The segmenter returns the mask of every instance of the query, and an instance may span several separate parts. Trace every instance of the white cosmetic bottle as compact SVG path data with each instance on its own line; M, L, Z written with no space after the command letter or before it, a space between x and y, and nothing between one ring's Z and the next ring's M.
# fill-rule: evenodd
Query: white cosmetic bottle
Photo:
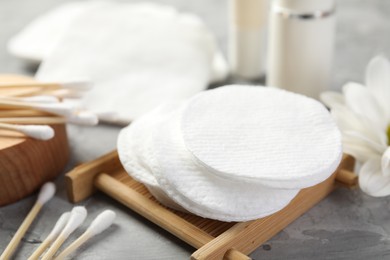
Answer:
M294 92L300 93L318 99L320 93L329 88L333 56L335 23L335 14L334 16L335 5L334 0L274 0L271 9L270 26L268 48L269 48L268 59L268 64L267 85L282 88Z
M228 49L230 66L233 74L238 77L247 80L251 80L259 78L265 74L266 46L267 41L266 38L268 15L269 11L268 0L230 0L229 11L229 44Z

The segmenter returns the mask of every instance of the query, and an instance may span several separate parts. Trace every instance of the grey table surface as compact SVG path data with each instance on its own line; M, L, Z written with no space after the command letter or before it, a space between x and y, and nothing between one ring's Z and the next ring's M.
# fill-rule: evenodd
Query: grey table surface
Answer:
M320 203L250 255L256 259L390 259L390 198L372 198L357 190L338 189ZM73 255L73 259L188 259L194 249L168 233L103 194L97 194L79 204L87 207L89 214L86 223L72 236L72 240L81 233L98 213L104 209L113 209L118 215L116 222L108 231L92 240ZM390 57L390 1L380 0L339 0L337 14L338 20L332 89L339 89L347 81L364 82L364 69L370 58L377 54L383 54ZM35 17L66 0L0 0L0 73L17 73L33 75L34 70L26 66L23 62L12 57L6 52L6 41ZM77 162L91 160L115 148L117 135L120 129L116 127L101 126L94 128L68 127L72 154L67 170L71 169ZM56 180L58 191L54 199L49 202L28 232L18 249L15 259L25 259L47 235L62 212L70 210L74 205L68 202L64 189L63 176ZM226 50L227 41L226 18L227 0L162 0L158 1L176 6L181 10L194 12L203 18L217 36L222 48ZM17 203L0 208L0 252L5 247L33 204L36 196L31 196Z

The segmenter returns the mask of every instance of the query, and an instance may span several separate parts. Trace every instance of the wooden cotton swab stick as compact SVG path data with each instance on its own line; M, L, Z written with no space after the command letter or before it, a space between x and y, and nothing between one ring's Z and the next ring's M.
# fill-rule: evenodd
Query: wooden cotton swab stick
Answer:
M16 249L22 238L37 215L45 203L53 197L55 193L55 185L50 182L43 185L38 196L37 200L29 213L17 231L5 250L0 257L0 260L6 260L10 259Z
M17 89L17 91L13 92L15 91L6 94L2 93L2 96L13 97L26 97L34 95L38 95L42 92L42 88L40 88L36 87L38 88L33 88Z
M11 117L1 118L0 116L0 123L19 124L44 124L48 125L57 124L62 124L67 123L67 119L63 117L47 117L43 116L41 117L36 117L30 116L32 117Z
M40 88L36 87L38 88L29 88L22 91L20 90L19 89L17 93L14 93L6 94L7 97L28 97L36 95L44 95L53 96L57 98L69 98L74 99L81 98L86 90L82 89L60 88Z
M45 125L17 125L5 123L0 123L0 129L2 129L14 131L22 133L27 136L38 140L48 140L54 137L55 133L53 129L49 126Z
M57 260L61 260L76 250L87 241L94 236L99 234L105 230L110 226L111 226L116 216L115 212L114 212L110 210L105 210L105 211L98 215L85 232L76 240L59 254L55 259Z
M21 117L51 117L55 116L55 115L45 112L36 110L20 109L16 110L0 110L0 118L4 118Z
M13 101L19 102L36 103L58 103L59 101L59 99L57 97L48 95L35 95L37 96L21 97L10 97L6 96L4 97L0 97L0 100Z
M67 89L84 90L89 90L92 86L90 81L86 80L76 80L72 81L64 82L60 83L42 82L20 83L6 83L0 84L0 88L27 88L31 87L35 88L54 89L59 89L63 88Z
M68 221L66 225L59 235L48 250L44 256L43 254L42 260L50 260L55 254L64 242L74 230L76 230L84 221L87 215L87 212L85 208L81 206L77 206L72 209L71 214Z
M35 251L28 259L29 260L38 260L40 256L52 242L56 239L67 223L69 219L71 213L69 212L64 212L60 217L56 223L54 227L50 233L37 249Z
M0 100L11 101L19 102L36 103L59 103L60 101L57 97L49 95L36 95L32 96L20 97L0 96Z

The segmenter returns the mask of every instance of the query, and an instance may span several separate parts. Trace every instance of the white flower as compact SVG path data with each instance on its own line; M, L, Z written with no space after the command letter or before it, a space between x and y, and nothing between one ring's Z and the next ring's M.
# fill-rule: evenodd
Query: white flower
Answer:
M322 93L321 98L324 103L331 109L331 113L342 132L344 152L355 157L356 160L363 164L359 172L359 184L362 190L369 195L378 197L390 195L390 63L386 58L379 56L372 59L368 65L366 71L366 86L356 83L347 83L342 89L343 94L336 92L328 92Z

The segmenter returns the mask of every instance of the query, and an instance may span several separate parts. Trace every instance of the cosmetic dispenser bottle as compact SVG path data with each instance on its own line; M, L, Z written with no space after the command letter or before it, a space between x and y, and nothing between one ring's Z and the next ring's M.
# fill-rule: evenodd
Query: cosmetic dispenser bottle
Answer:
M229 37L228 56L231 69L233 75L241 79L248 80L252 80L260 78L265 75L266 47L266 37L269 9L268 0L230 0L229 5Z
M270 12L270 26L268 46L268 60L267 85L284 89L318 99L320 93L328 89L330 85L331 70L333 57L335 26L335 4L334 0L273 0Z

